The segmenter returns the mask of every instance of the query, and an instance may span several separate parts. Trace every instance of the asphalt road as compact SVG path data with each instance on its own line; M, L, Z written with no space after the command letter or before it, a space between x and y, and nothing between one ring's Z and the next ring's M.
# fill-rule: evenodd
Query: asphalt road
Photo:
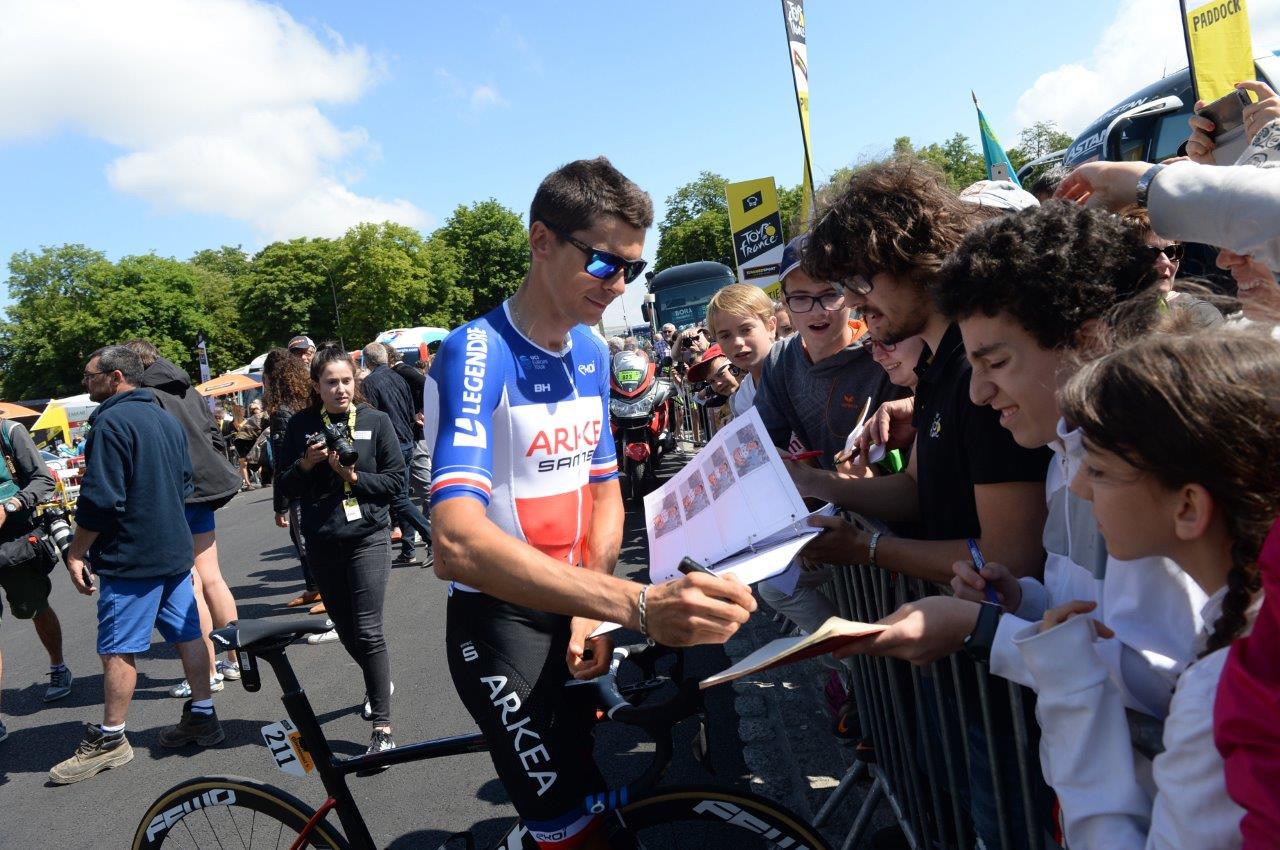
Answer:
M6 614L0 629L4 665L0 713L11 734L0 746L0 848L125 847L149 802L180 781L205 774L232 774L278 784L315 806L325 797L316 777L295 778L278 772L259 734L260 727L285 718L277 682L264 672L262 690L252 695L233 682L214 698L228 740L213 749L166 750L158 745L158 732L177 720L182 704L166 692L183 677L176 654L156 638L151 653L138 658L139 679L126 730L136 754L132 763L71 786L47 785L48 768L74 752L86 722L101 722L102 674L95 647L96 621L94 601L76 594L61 566L55 570L52 603L62 622L67 661L77 679L71 696L46 706L41 700L47 680L47 658L31 626ZM484 753L398 766L376 777L354 780L354 792L379 847L435 848L452 832L473 829L480 847L490 846L510 827L515 815ZM443 652L445 584L417 566L393 569L387 594L386 625L396 692L392 705L396 740L402 743L472 731L472 723L454 692ZM285 615L283 604L302 587L288 534L272 524L269 491L243 493L218 513L220 561L244 619ZM358 717L363 685L357 668L337 642L316 646L297 644L289 655L337 753L354 755L367 745L369 726ZM715 777L708 776L690 757L691 721L680 729L668 782L712 782L743 787L745 771L730 687L709 691L708 706ZM643 770L650 746L629 729L605 725L598 736L597 757L612 782L621 782ZM640 519L630 512L620 574L642 575L647 549ZM689 653L690 670L711 673L728 665L722 650L706 647Z

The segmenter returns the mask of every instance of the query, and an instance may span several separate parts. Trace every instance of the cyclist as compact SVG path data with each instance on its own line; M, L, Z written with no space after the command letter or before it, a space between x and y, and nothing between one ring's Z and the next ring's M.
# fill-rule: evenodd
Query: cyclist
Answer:
M437 575L451 581L446 638L449 666L458 694L489 741L496 770L523 821L542 847L604 847L599 817L584 811L583 798L605 786L592 758L589 725L560 715L560 691L569 675L590 678L606 671L612 644L607 637L588 638L601 619L618 622L670 645L724 642L756 607L747 586L706 574L648 588L612 576L622 542L623 506L608 419L608 358L605 343L583 326L599 322L606 307L641 273L644 232L653 223L650 197L602 158L570 162L543 179L530 210L531 269L516 294L488 314L457 329L444 341L424 389L424 410L434 463L431 496Z

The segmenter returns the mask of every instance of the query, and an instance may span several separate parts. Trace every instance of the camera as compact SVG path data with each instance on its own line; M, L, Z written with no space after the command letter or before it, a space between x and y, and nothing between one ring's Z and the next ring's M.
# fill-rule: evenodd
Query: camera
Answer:
M352 442L351 435L346 423L332 423L325 426L322 432L306 436L306 441L308 445L323 441L329 451L337 455L340 464L345 467L352 466L358 461L359 455Z
M67 520L67 514L64 508L53 506L44 509L41 513L40 517L47 538L51 541L58 552L65 558L73 537L73 532Z

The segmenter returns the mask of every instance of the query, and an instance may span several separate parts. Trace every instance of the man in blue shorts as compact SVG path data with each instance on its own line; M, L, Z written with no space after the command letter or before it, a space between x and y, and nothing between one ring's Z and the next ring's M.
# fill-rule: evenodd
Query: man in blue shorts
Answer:
M153 628L177 648L192 691L179 723L160 732L159 741L168 748L194 742L204 747L221 742L225 736L213 710L208 674L210 660L201 632L191 578L194 551L183 503L192 490L192 469L182 426L157 404L153 390L138 388L144 368L138 355L124 346L108 346L92 354L83 375L91 399L100 403L90 420L84 477L76 511L77 531L64 561L78 592L90 596L95 590L88 568L100 579L97 647L104 669L104 712L102 724L87 724L86 735L72 756L52 768L49 779L56 784L74 783L130 761L134 753L124 733L127 710L136 685L135 654L149 649Z
M623 505L608 418L609 359L605 342L587 329L643 270L643 239L654 215L647 195L602 157L567 164L543 179L530 210L531 269L517 293L492 312L455 330L443 343L424 388L424 412L433 461L431 500L437 575L451 581L446 634L448 661L456 690L489 742L493 763L517 811L541 848L606 847L600 816L584 810L584 797L605 787L591 754L590 724L564 714L560 693L568 677L591 678L606 671L612 650L608 638L588 638L601 619L619 623L673 646L726 641L756 606L747 586L701 573L651 588L612 576L622 539Z

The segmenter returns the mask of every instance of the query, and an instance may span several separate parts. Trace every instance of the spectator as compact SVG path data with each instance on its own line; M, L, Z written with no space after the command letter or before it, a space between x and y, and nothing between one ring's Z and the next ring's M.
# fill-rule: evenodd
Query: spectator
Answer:
M919 377L915 370L924 348L924 340L919 336L912 336L892 344L885 344L873 338L870 341L872 357L885 371L891 383L897 386L912 390L917 386Z
M295 415L310 405L310 382L308 369L303 365L301 358L292 357L287 350L274 349L268 353L264 363L264 404L269 416L268 424L274 457L280 458L289 421ZM301 499L287 497L279 484L278 477L273 480L273 506L276 526L288 529L298 556L304 582L304 591L285 605L291 607L310 606L310 614L323 614L327 611L309 565L306 542L301 530Z
M1280 508L1280 404L1280 348L1270 336L1237 328L1189 335L1157 334L1084 366L1062 390L1064 415L1084 432L1086 463L1071 488L1091 502L1111 556L1126 560L1159 555L1173 560L1208 594L1198 660L1180 675L1164 727L1164 751L1153 761L1154 800L1125 750L1130 736L1122 699L1094 642L1112 635L1089 616L1096 602L1068 602L1046 612L1042 623L1018 633L1014 639L1039 687L1037 707L1048 776L1058 794L1068 844L1080 847L1238 847L1243 810L1228 797L1222 761L1213 743L1213 711L1220 676L1232 642L1248 630L1256 612L1259 552Z
M1032 182L1029 190L1039 203L1043 203L1054 197L1061 183L1070 172L1060 164L1056 164L1044 169Z
M773 306L773 311L776 322L776 339L781 340L791 335L794 331L791 317L783 303L779 302L775 302Z
M730 406L734 416L744 414L754 403L757 387L765 361L774 342L776 324L772 303L762 289L750 284L732 284L716 292L707 306L707 323L715 340L736 367L739 385L730 398Z
M195 557L193 576L202 632L213 667L210 671L211 686L215 692L223 689L223 678L237 680L241 674L233 652L229 652L225 660L218 660L209 635L213 629L221 628L238 618L235 600L220 570L215 527L215 511L231 500L238 492L239 478L235 469L226 461L220 433L204 398L195 391L186 372L160 354L153 344L144 339L134 339L123 344L140 357L144 370L139 387L154 389L157 403L183 426L192 468L192 492L185 504L185 513L193 538ZM171 696L185 698L191 695L190 684L185 681L170 690Z
M659 335L655 337L653 345L654 351L654 361L660 369L664 366L671 355L671 348L675 338L676 329L673 323L666 323L661 327Z
M57 560L46 543L32 537L38 527L34 506L49 500L55 494L55 482L31 437L22 424L0 419L0 451L3 455L0 471L0 583L15 618L30 619L50 661L50 680L43 697L47 703L70 695L73 677L64 662L61 623L48 601L52 586L48 575ZM0 721L0 740L8 734Z
M718 344L713 344L688 371L688 377L691 384L708 383L711 391L726 399L731 398L740 388L739 377L745 374L742 370L732 363L724 354Z
M309 368L316 351L316 346L313 340L309 336L302 334L292 338L287 345L289 353L300 359L304 366Z
M624 347L624 340L618 336L612 336L605 339L608 346L610 357L622 351Z
M784 302L798 332L770 348L764 361L754 403L775 446L787 446L794 435L804 448L823 452L819 464L825 469L835 469L834 455L842 449L848 434L858 425L858 417L868 398L873 409L888 400L902 397L905 393L891 385L866 348L859 343L850 319L853 303L835 282L813 278L800 264L807 236L793 238L783 253L781 283Z
M226 738L213 708L208 679L210 657L202 639L192 577L194 548L183 505L192 492L192 470L182 426L156 403L154 390L137 387L144 373L140 358L124 346L109 346L93 353L83 373L90 399L100 403L90 418L85 470L76 510L77 529L65 559L72 582L81 594L94 594L87 567L99 577L98 650L105 671L103 724L87 724L85 737L72 756L50 769L50 780L56 784L74 783L130 761L134 754L125 734L126 713L137 682L134 655L149 648L153 628L176 647L192 691L177 725L164 729L159 736L161 746L176 747L191 743L210 747Z
M261 401L256 400L249 405L248 415L237 419L235 425L234 444L238 457L242 485L240 490L252 490L255 485L252 468L250 462L250 456L254 446L265 427L265 419L262 413Z
M373 723L368 753L392 748L390 703L391 685L389 660L383 626L383 609L390 564L388 531L390 504L404 492L404 459L399 437L389 417L364 403L356 386L351 358L339 348L324 348L311 365L313 394L311 405L291 418L282 450L279 486L286 497L302 500L301 521L313 573L321 589L328 613L348 654L361 667L366 689L362 716ZM358 448L358 457L352 465L343 466L338 454L329 450L320 434L331 424L343 424ZM385 366L385 352L380 344L365 348L365 359L377 358L387 375L399 381Z
M387 344L388 361L391 367L409 386L415 409L414 444L408 469L410 494L419 500L420 509L429 523L424 510L428 508L431 472L431 460L429 447L424 438L424 412L423 407L426 378L424 372L430 363L425 360L420 364L421 368L405 363L396 349ZM433 558L430 541L426 540L423 561L424 568L432 566Z
M411 462L417 424L413 399L409 385L402 377L389 368L387 350L382 343L371 343L363 349L362 361L370 370L362 383L362 391L370 406L386 414L390 420L396 435L406 470ZM412 504L409 495L408 475L401 475L402 492L391 502L392 521L402 529L401 550L393 564L418 564L414 552L415 529L422 534L424 544L430 545L430 527L422 513Z
M623 342L623 351L636 351L639 346L636 337L632 336L627 336Z

